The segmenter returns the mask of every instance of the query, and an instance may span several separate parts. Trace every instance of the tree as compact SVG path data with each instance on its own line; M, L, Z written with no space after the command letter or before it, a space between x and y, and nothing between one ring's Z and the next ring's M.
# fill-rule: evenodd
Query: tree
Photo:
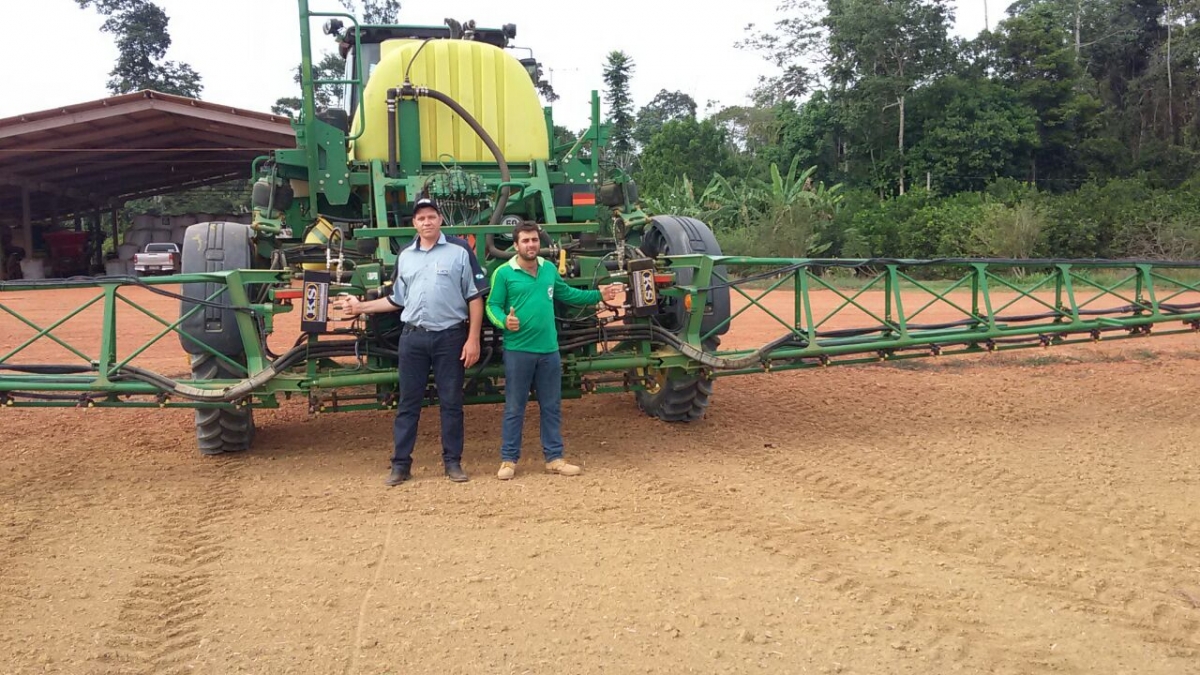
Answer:
M776 22L771 29L760 30L752 23L745 28L751 35L736 46L761 52L766 59L779 69L778 75L761 79L753 95L757 104L768 107L786 100L798 101L819 82L819 72L811 71L808 64L826 62L828 30L821 20L825 13L825 0L783 0L778 9L784 16Z
M401 4L399 0L362 0L361 9L357 6L355 0L341 0L341 4L348 12L356 14L364 24L391 24L396 23Z
M605 99L609 109L608 121L611 126L608 146L608 150L620 160L630 157L634 149L633 140L634 117L632 100L630 92L630 81L635 68L633 60L622 51L613 51L608 55L603 73L603 78L606 86Z
M644 148L649 142L652 136L659 131L666 122L681 119L694 119L696 115L697 104L691 96L685 93L677 91L668 91L663 89L645 106L638 111L632 137L639 147Z
M194 98L202 91L201 76L187 64L163 60L171 42L168 30L169 19L162 9L149 0L75 0L82 9L93 7L107 19L100 29L115 36L118 53L117 61L110 75L107 87L112 94L123 94L145 89Z
M948 34L955 15L945 0L828 0L829 13L822 23L828 28L830 61L825 70L834 86L854 93L861 104L877 106L883 111L895 107L897 112L898 192L905 192L905 161L906 100L915 87L947 70L954 54Z
M994 34L997 76L1016 92L1021 102L1036 112L1039 145L1029 158L1028 179L1033 182L1046 179L1060 180L1076 178L1080 173L1078 149L1090 134L1101 105L1081 80L1083 73L1076 61L1072 34L1061 22L1053 7L1036 5L1027 11L1002 21Z
M399 0L362 0L360 8L354 0L341 0L341 4L347 11L358 15L363 24L392 24L397 22L401 4ZM315 80L328 79L342 79L345 74L346 60L337 54L327 52L313 66L313 76ZM316 85L314 92L314 102L317 108L342 107L344 100L344 90L342 85ZM298 96L278 98L271 108L273 113L288 116L294 118L298 117L303 106L303 99ZM302 84L301 68L298 64L293 80L298 85Z
M313 71L314 79L341 79L344 75L346 60L334 53L325 53L320 61L314 64ZM339 85L326 85L316 85L314 92L314 102L317 108L341 107L343 103L344 89ZM281 97L271 108L273 113L297 118L304 104L300 97ZM302 83L301 66L297 65L293 79L298 86Z
M541 70L539 65L538 73L539 77L535 82L535 86L539 93L547 102L552 103L559 100L560 96L555 91L549 82L541 77Z
M707 185L714 175L725 171L729 161L728 145L723 131L710 121L699 122L692 118L667 122L651 140L642 153L637 179L644 192L652 195L673 185L685 175L696 185Z
M780 121L776 113L776 108L755 105L753 106L728 106L715 111L707 118L723 130L730 145L742 158L744 164L755 165L759 154L770 151L778 144L781 127ZM765 170L768 164L762 163L759 168ZM778 106L791 105L789 101Z
M785 166L794 159L802 166L816 166L818 175L831 176L838 174L840 123L836 108L825 91L817 91L804 104L797 105L789 100L780 104L772 110L778 129L778 140L762 150L764 162Z
M924 121L921 140L911 149L910 166L917 175L928 171L936 185L946 192L981 191L997 177L1021 175L1024 163L1039 143L1036 112L1020 102L1015 92L999 83L946 78L919 94L915 101L917 109Z
M552 140L554 146L562 146L574 144L581 134L577 134L572 132L567 128L557 124L553 125L553 136Z

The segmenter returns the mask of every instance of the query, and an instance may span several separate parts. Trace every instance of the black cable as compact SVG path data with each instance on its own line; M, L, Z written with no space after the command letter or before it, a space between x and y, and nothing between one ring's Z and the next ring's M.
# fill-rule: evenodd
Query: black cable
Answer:
M60 364L28 365L12 365L0 364L0 370L7 370L35 374L45 374L49 375L68 374L75 374L91 372L95 372L96 368L89 366L79 366Z
M10 391L5 393L8 398L19 397L36 400L57 401L73 401L80 402L87 399L80 395L52 394L45 394L32 392L16 391Z
M138 286L156 294L201 306L211 307L219 309L246 312L256 316L262 313L252 307L240 307L219 303L213 301L189 298L183 295L169 291L147 284L137 277L131 276L107 276L105 277L72 277L65 279L54 279L24 280L13 282L0 282L0 292L6 291L6 286L39 287L45 286L62 287L92 287L102 284L110 284L116 282L122 285Z
M1110 268L1132 267L1138 265L1148 265L1170 269L1200 269L1200 260L1186 261L1174 261L1131 259L1029 259L1007 258L948 258L926 259L871 258L867 259L810 259L736 279L713 284L697 291L708 291L731 287L787 274L806 268L823 268L862 269L876 266L893 265L904 267L959 266L978 264L1012 265L1028 268L1047 268L1064 264L1085 266L1094 265Z

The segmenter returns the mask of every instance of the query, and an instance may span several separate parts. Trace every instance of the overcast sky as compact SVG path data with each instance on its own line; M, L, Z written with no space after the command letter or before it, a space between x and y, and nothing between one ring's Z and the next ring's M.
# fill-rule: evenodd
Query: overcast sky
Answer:
M745 0L717 5L720 11L702 11L695 0L607 0L603 2L571 0L402 0L401 20L406 23L440 25L447 16L460 20L475 19L480 26L517 25L516 45L532 48L561 98L555 105L555 121L576 130L586 125L590 90L602 90L601 68L608 51L624 50L636 63L632 86L635 105L646 104L660 89L681 90L691 95L703 109L710 100L722 105L742 104L760 75L771 74L771 68L760 56L733 46L746 35L746 24L769 25L776 17L777 0ZM296 0L155 0L170 17L169 29L173 42L168 58L189 63L203 77L203 100L266 112L277 98L297 93L290 74L300 59ZM5 68L5 96L0 98L0 118L107 97L105 85L117 54L111 35L99 32L103 19L93 10L80 10L75 0L0 0L8 31L0 46ZM957 34L972 37L984 28L984 0L957 0ZM994 26L1008 0L990 0L990 21ZM319 52L332 42L314 25L314 48ZM313 9L340 10L336 0L310 0Z

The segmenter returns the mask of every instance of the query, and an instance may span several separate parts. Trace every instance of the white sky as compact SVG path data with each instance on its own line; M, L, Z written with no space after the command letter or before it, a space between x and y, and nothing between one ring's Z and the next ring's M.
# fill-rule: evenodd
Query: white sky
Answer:
M623 49L636 63L631 92L636 106L644 105L662 88L690 93L702 110L710 99L721 105L743 104L760 75L772 73L770 65L756 54L733 46L746 36L746 24L768 25L777 17L777 0L743 0L713 5L715 11L705 11L698 0L526 0L503 2L496 0L402 0L401 22L440 25L444 18L474 19L483 27L517 24L516 45L532 47L562 99L554 104L556 122L577 130L587 124L590 90L603 91L601 72L606 53ZM204 100L266 112L277 98L297 94L291 71L300 60L296 0L154 0L170 17L169 29L173 43L167 58L188 63L202 75ZM9 64L4 73L5 96L0 98L0 118L107 97L105 85L117 54L112 36L99 31L103 20L93 9L81 10L74 0L0 0L0 12L10 29L0 45L0 61ZM984 26L984 0L957 0L957 34L974 37ZM314 50L318 53L333 43L313 22ZM990 0L990 22L995 26L1009 0ZM340 11L337 0L310 0L313 10Z

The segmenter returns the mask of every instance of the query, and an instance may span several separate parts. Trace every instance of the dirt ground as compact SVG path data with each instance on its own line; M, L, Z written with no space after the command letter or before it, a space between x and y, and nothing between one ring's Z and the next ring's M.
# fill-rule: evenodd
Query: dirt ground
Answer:
M302 400L259 414L255 448L241 457L204 458L195 451L191 412L175 410L0 409L0 673L1200 673L1200 464L1195 447L1200 334L998 354L720 379L706 419L683 427L641 416L630 395L597 396L565 402L568 455L586 468L578 479L541 474L533 405L527 422L525 454L514 482L496 481L500 406L475 406L467 410L466 484L451 484L439 472L436 409L423 416L413 483L385 488L391 418L387 412L309 416ZM42 325L90 294L63 293L0 297ZM762 314L748 317L726 344L754 345L780 334ZM186 367L176 342L149 349L140 363L175 373ZM97 313L86 313L54 334L95 343ZM0 321L0 354L32 334L5 314ZM126 330L125 354L161 329L148 320ZM139 294L136 302L170 315L175 301ZM58 346L30 352L54 362Z

